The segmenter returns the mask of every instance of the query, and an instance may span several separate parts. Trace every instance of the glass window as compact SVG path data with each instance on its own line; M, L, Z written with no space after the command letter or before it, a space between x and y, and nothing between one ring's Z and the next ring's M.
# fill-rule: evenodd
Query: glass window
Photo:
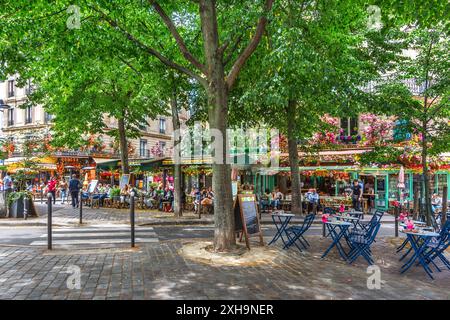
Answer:
M9 80L8 83L8 97L13 97L15 94L15 87L14 80Z
M166 142L160 141L159 143L163 156L165 153Z
M14 125L14 110L15 109L11 108L9 109L8 110L8 126L10 126Z
M343 134L346 135L352 135L354 136L358 134L358 119L354 117L348 118L341 118L340 121L340 127L343 131Z
M33 123L32 122L32 106L28 106L27 108L26 106L25 113L25 124Z
M147 144L147 140L143 139L141 139L140 142L140 157L147 157L148 155Z
M160 133L165 134L166 130L166 119L162 118L160 118L159 123L159 131Z

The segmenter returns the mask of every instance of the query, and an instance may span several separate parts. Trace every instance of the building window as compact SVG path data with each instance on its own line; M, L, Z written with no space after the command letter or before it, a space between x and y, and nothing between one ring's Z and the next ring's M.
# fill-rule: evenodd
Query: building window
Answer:
M165 153L166 142L161 141L159 142L160 148L163 154Z
M25 110L25 124L28 124L32 123L32 106L27 106Z
M14 125L14 110L13 108L9 108L7 112L8 126L10 126Z
M342 134L349 136L356 136L358 133L358 119L356 118L350 117L352 118L341 118L340 123L340 127L342 130Z
M160 118L159 123L159 131L161 134L165 134L166 132L166 119L162 118Z
M145 131L146 133L147 129L148 123L145 119L139 126L140 130Z
M14 80L9 80L8 83L8 97L14 97L15 93L15 87Z
M27 83L27 87L26 85L25 91L26 95L30 95L33 91L33 87L30 79L29 81L28 79Z
M53 115L52 115L47 112L45 112L44 117L44 121L46 124L52 122L53 118Z
M141 139L140 142L140 157L149 157L149 153L147 149L148 141L144 139Z

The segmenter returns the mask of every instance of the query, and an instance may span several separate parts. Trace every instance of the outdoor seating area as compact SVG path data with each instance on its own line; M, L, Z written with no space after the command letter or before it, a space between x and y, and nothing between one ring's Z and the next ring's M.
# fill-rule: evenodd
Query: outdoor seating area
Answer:
M322 217L323 236L331 241L321 256L323 260L334 250L345 263L352 264L360 258L369 265L375 264L376 257L374 257L372 248L376 245L376 240L381 227L381 220L386 212L377 209L369 220L363 220L363 212L349 211L339 212L332 208L324 207ZM405 236L403 243L395 250L403 264L398 272L403 274L413 267L422 267L428 276L433 279L433 272L441 272L450 270L450 262L444 253L450 246L450 219L443 224L438 224L437 228L427 227L425 222L405 219L405 222L400 223L400 233ZM276 211L271 214L273 224L278 231L268 245L272 245L281 239L283 251L294 246L301 252L311 246L305 236L314 221L315 213L308 214L299 225L290 223L295 215L281 211Z

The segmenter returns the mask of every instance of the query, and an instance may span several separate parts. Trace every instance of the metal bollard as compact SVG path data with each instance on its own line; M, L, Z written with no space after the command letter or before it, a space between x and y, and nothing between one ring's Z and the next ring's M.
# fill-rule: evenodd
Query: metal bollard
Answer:
M47 230L48 250L52 250L52 194L50 193L48 193L47 197L48 213Z
M41 205L43 202L43 195L44 197L43 193L43 189L41 186L41 193L40 191L41 195Z
M79 201L79 224L82 224L83 206L82 195L82 190L80 190Z
M398 222L399 218L399 212L400 208L395 208L395 237L398 237L399 235L399 226Z
M322 228L322 236L325 237L326 237L326 228L325 223L322 223L323 227Z
M135 247L135 199L134 194L133 192L130 196L130 214L131 232L131 247Z

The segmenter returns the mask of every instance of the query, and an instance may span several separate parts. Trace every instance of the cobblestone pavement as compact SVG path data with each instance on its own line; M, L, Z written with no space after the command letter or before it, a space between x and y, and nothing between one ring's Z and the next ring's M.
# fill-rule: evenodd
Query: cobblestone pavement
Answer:
M381 270L382 286L380 290L368 290L367 285L367 266L362 259L355 264L349 265L340 260L335 252L331 252L326 259L320 259L321 254L329 244L329 239L323 239L317 236L309 236L312 247L308 252L300 253L295 249L280 250L277 258L270 264L245 267L217 267L186 260L178 254L178 250L186 240L180 241L169 241L156 244L149 244L135 250L125 249L113 251L67 251L51 252L21 247L0 247L0 299L207 299L450 299L450 270L435 274L436 280L429 279L421 268L415 267L405 274L399 274L400 263L395 253L395 245L390 238L379 239L374 247L374 255ZM81 289L67 289L66 279L70 276L66 272L71 264L81 267Z

